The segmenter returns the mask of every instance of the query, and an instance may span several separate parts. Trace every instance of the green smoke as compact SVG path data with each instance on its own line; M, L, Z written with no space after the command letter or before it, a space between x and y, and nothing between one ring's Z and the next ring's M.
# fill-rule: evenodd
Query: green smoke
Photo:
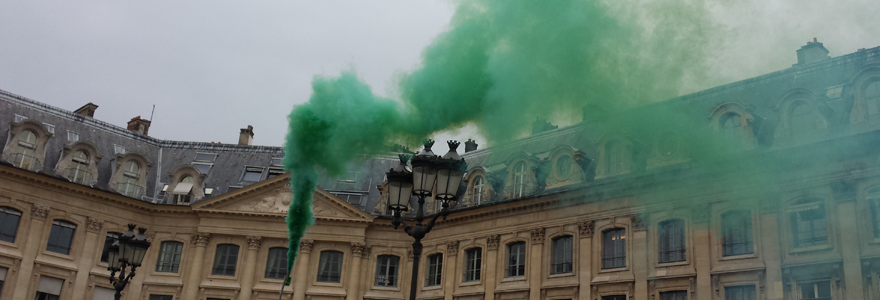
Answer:
M285 146L284 162L290 172L294 198L289 209L288 226L290 232L288 270L292 268L299 242L312 219L311 203L317 180L317 167L332 175L343 171L347 163L360 156L385 152L390 141L417 141L436 132L474 123L492 143L501 143L522 135L536 116L559 120L578 120L585 105L595 125L631 135L647 135L643 130L665 122L672 128L686 129L691 125L672 114L658 119L649 115L627 118L612 118L617 111L679 95L683 91L716 84L718 79L706 75L704 57L713 46L718 27L707 20L708 12L702 2L650 1L620 3L591 0L520 1L502 0L456 1L456 10L447 31L439 35L423 53L421 65L400 77L398 101L378 97L351 70L335 78L316 77L313 82L313 93L308 102L295 107L289 117L290 127ZM705 137L700 133L685 135L686 143Z

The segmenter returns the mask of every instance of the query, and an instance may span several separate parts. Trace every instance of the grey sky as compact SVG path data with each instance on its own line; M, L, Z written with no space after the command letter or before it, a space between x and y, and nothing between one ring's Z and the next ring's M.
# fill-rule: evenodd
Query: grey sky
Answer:
M0 89L73 111L89 101L99 105L96 118L122 126L133 116L149 117L153 103L157 109L150 135L165 139L236 143L239 128L250 124L256 128L255 144L281 146L286 130L286 117L293 105L308 100L312 76L333 75L352 68L379 94L392 96L395 76L418 66L420 53L448 24L454 8L449 1L110 1L52 1L0 0ZM815 36L836 56L880 45L880 1L786 1L742 0L715 6L716 18L730 33L713 59L716 72L725 72L728 80L738 80L789 67L795 60L794 51Z

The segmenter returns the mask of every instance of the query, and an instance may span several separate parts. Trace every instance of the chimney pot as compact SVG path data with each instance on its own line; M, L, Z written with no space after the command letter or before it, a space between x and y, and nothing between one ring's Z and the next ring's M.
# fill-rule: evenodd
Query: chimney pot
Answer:
M474 140L470 139L468 139L465 143L465 153L477 150L478 146L478 145Z
M93 118L95 112L98 107L99 106L90 102L81 107L74 111L75 114L77 114Z
M145 135L148 135L148 131L152 121L141 119L140 115L131 119L128 123L127 129L131 131Z
M253 126L249 125L248 124L247 128L241 128L240 131L240 135L238 144L241 145L252 145L253 138L254 134L253 130Z
M807 45L801 47L797 52L797 57L798 61L796 65L801 65L808 64L825 60L829 58L828 54L829 52L824 46L823 44L817 41L817 38L814 38L812 42L808 42Z

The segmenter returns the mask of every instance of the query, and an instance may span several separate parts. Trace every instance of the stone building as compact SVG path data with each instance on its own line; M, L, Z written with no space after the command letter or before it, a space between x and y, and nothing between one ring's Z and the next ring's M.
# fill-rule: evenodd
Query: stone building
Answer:
M831 58L821 43L812 42L798 51L798 63L791 68L635 109L649 112L659 105L685 111L709 130L734 137L748 155L731 155L730 160L748 158L737 166L756 166L706 173L689 159L687 146L665 135L633 135L585 122L559 129L540 119L534 123L531 137L481 150L470 140L463 155L470 164L460 205L427 236L418 276L418 299L591 299L595 300L770 299L880 299L880 157L875 147L880 144L880 47ZM252 146L255 129L243 128L237 145L162 140L149 136L150 121L135 116L124 128L94 119L99 107L91 102L72 112L0 90L0 141L5 141L0 164L0 299L112 299L104 250L107 241L120 234L129 222L145 227L152 246L122 298L130 300L229 299L278 299L285 274L286 233L283 219L290 200L289 177L280 167L281 147ZM412 263L410 237L393 228L382 200L384 173L398 162L391 154L353 164L345 175L323 176L314 200L315 223L301 243L290 286L283 289L282 299L405 299L409 294Z

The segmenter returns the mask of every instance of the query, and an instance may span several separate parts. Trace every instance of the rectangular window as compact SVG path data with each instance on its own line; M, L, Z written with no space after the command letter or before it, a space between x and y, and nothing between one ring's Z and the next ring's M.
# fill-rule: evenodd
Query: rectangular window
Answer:
M235 276L237 262L239 249L239 246L230 244L217 245L212 275Z
M281 247L269 248L268 258L265 275L265 278L276 279L282 279L286 278L287 274L286 270L287 266L287 255L288 249Z
M173 295L159 295L151 294L148 300L173 300Z
M626 266L626 242L625 229L621 228L609 229L603 233L603 260L602 268L605 269L622 268Z
M14 243L17 233L17 231L21 216L21 212L17 210L7 207L0 207L0 241L6 241L4 242Z
M211 153L196 153L196 155L193 161L200 162L206 162L213 163L216 159L218 155L219 154Z
M177 273L179 269L182 252L183 243L174 241L166 241L161 243L161 244L157 261L156 272L162 272Z
M114 300L115 298L115 290L107 288L99 287L95 287L94 290L92 300Z
M525 275L525 242L518 242L508 245L508 255L507 272L506 277L516 277Z
M602 296L601 299L604 300L627 300L625 295L613 295L609 296Z
M105 240L100 261L103 262L107 263L108 261L108 255L110 247L117 240L121 234L114 232L108 232L106 236L105 235Z
M722 216L723 246L723 256L728 256L750 254L754 252L753 248L752 231L752 219L750 211L735 211L726 213Z
M435 254L428 257L428 272L426 282L426 286L436 286L441 284L441 279L442 270L443 258L442 254Z
M554 238L552 246L553 247L551 273L552 274L572 273L572 257L573 259L572 250L572 236L563 236L563 237Z
M798 286L799 295L798 300L832 300L830 281L819 281L817 282L803 283L799 283Z
M201 174L208 174L208 173L211 169L213 167L213 163L196 162L192 162L191 164L198 169Z
M2 295L3 291L4 282L5 282L8 269L6 268L0 267L0 295Z
M58 300L61 293L64 282L64 280L56 278L44 276L41 276L38 283L36 296L35 299L38 300Z
M319 270L317 280L319 282L326 282L339 283L341 278L341 268L343 260L343 253L336 251L322 251L320 256L319 265Z
M464 281L479 281L481 277L481 264L482 248L471 248L466 251L465 270L465 276Z
M397 287L397 271L399 267L399 257L390 255L379 255L377 261L377 267L375 281L375 286L380 286Z
M824 204L814 202L806 204L794 206L789 209L794 237L795 247L807 247L827 244L828 239L827 226L825 215Z
M114 153L117 154L124 154L126 153L125 148L124 146L114 144Z
M263 168L261 167L245 167L241 180L241 182L259 182L262 177Z
M75 142L79 141L79 134L76 132L68 130L67 133L68 133L67 140L68 138L68 142Z
M337 182L346 183L354 183L357 181L358 177L358 172L354 171L346 171L348 172L343 172L341 175L337 176Z
M60 220L54 220L51 229L49 239L47 243L47 251L70 255L71 245L76 227L76 225Z
M265 179L270 179L274 177L279 176L284 174L284 172L282 168L276 168L270 167L267 174L267 178Z
M659 240L660 246L659 261L662 263L686 261L686 256L684 221L682 220L670 220L660 224L659 233Z
M277 167L283 167L282 162L282 158L280 157L273 157L270 161L270 166Z
M670 291L668 292L661 292L660 295L660 300L688 300L687 293L687 291Z
M747 286L739 286L725 287L725 300L756 300L756 291L754 286L749 285Z

